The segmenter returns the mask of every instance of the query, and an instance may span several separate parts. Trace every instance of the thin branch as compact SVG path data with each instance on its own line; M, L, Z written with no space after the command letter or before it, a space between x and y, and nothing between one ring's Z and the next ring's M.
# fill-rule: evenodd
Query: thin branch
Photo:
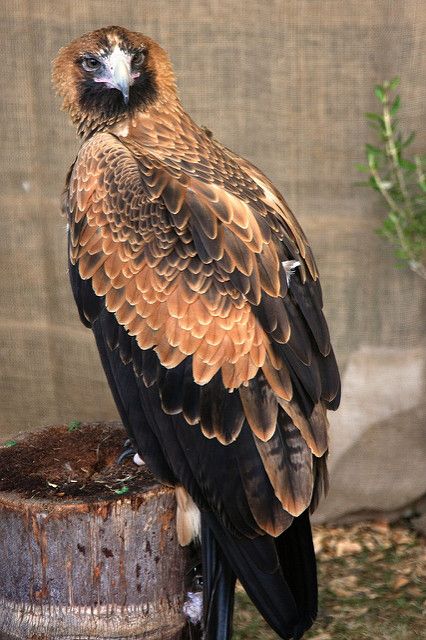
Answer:
M378 190L390 209L387 219L380 229L381 233L399 248L397 255L405 260L408 267L426 280L426 271L424 243L424 230L422 215L424 200L424 195L418 196L417 185L424 192L425 179L422 160L418 157L414 157L414 163L406 161L402 156L404 148L410 144L414 136L413 134L403 143L402 135L398 133L393 117L400 107L399 95L392 101L391 94L400 81L396 78L391 81L375 87L375 93L381 104L381 114L367 114L367 118L379 121L382 134L381 139L382 143L380 149L371 145L366 145L370 184ZM415 184L410 179L410 173L413 169L417 173ZM383 171L387 177L390 172L391 180L381 178ZM362 165L360 170L366 170Z
M426 280L426 267L416 259L415 253L413 253L404 233L404 231L397 216L393 216L392 220L400 245L407 255L409 268ZM379 174L372 161L369 161L369 165L370 171L382 196L386 201L392 211L401 214L402 210L396 202L390 195L385 187L383 182Z
M414 213L411 204L411 200L407 188L403 173L399 164L398 151L395 144L392 128L392 121L389 106L389 95L386 91L386 100L383 105L383 117L385 128L385 133L387 140L386 150L391 160L394 174L397 180L407 208L410 218L414 218ZM401 208L401 212L406 218L406 212Z

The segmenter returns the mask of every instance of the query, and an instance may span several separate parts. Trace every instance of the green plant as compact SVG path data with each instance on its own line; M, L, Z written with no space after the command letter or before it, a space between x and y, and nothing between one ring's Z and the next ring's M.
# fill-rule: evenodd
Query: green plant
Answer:
M414 140L415 134L413 133L406 137L402 134L396 117L400 109L401 103L400 95L395 93L400 81L398 77L376 86L374 91L381 108L379 113L365 113L369 123L376 131L379 140L376 146L368 143L365 146L367 164L356 165L358 170L369 175L369 179L358 184L370 187L380 193L387 205L388 214L377 232L389 240L396 248L395 253L399 264L404 264L426 280L426 180L425 175L426 155L415 155L410 159L406 157L408 148Z
M68 431L71 432L81 427L81 421L74 419L70 421L68 425Z

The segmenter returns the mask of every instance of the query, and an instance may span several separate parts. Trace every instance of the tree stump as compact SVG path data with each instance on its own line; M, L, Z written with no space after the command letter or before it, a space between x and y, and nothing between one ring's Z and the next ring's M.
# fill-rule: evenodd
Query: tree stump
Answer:
M122 449L125 433L119 424L80 424L75 421L68 426L56 426L10 441L0 448L0 638L74 640L78 638L179 640L186 637L186 623L182 613L189 551L178 546L175 530L175 504L174 491L157 483L145 467L136 467L131 460L117 466L116 459Z

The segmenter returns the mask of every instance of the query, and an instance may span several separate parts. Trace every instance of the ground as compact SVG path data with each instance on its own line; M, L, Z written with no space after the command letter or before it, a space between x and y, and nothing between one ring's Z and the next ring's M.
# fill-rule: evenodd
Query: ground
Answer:
M318 620L311 631L303 637L307 640L408 640L426 638L426 540L413 532L405 522L390 526L383 522L339 527L318 526L314 528L314 539L318 560L320 592L320 610ZM237 595L234 640L274 640L279 637L266 626L240 586Z

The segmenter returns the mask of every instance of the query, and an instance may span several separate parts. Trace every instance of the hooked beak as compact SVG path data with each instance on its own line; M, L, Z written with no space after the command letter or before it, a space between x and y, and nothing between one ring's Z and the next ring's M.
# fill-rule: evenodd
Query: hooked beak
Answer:
M113 61L111 58L111 85L121 91L126 105L129 103L129 95L130 87L133 83L129 62L123 53L121 56L117 56Z
M126 53L116 46L105 62L104 70L102 74L94 78L95 82L106 84L108 87L117 89L122 93L125 104L129 104L129 92L135 78L139 76L139 73L131 73L131 59L130 55Z

